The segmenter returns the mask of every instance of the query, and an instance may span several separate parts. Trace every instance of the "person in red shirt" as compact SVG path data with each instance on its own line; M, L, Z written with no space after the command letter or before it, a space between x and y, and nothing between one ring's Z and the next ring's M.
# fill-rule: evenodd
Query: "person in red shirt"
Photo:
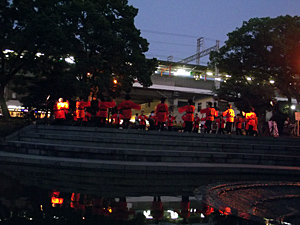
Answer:
M252 136L253 136L255 132L254 133L254 128L256 124L256 113L253 111L255 111L253 107L251 107L249 113L245 113L244 110L242 113L244 117L245 115L246 120L246 124L248 127L248 131L247 133Z
M155 218L155 223L157 223L161 220L163 219L164 211L163 204L162 206L161 198L159 197L154 197L152 204L151 211L151 216L152 216L154 220Z
M126 197L124 197L119 199L119 202L115 202L115 204L112 208L112 212L111 214L112 218L116 219L117 220L123 220L123 221L128 219L130 215L134 215L135 213L135 211L131 209L129 210L127 206Z
M183 123L182 124L182 128L181 132L186 132L186 112L183 116L182 114L182 118L181 116Z
M211 129L212 122L213 122L215 117L218 116L218 111L214 108L212 106L212 102L208 102L208 107L204 109L202 109L201 108L200 113L205 113L206 115L206 120L205 124L206 128L204 132L205 133L210 133Z
M166 122L167 116L169 113L168 105L165 102L166 98L161 98L161 103L159 103L156 107L155 114L157 118L158 125L157 129L162 131L164 130L164 126Z
M237 119L236 117L234 121L235 123L236 131L236 135L243 135L242 132L242 123L244 122L243 119L240 114L237 114Z
M126 94L125 99L119 104L117 108L118 110L122 110L123 120L123 127L124 129L128 129L129 125L129 121L132 115L132 109L135 109L140 110L141 108L141 106L137 104L136 104L130 100L130 95L128 94Z
M189 99L188 101L188 105L181 107L178 108L179 113L181 113L186 112L186 116L185 120L186 126L186 132L191 132L193 127L194 116L195 106L194 107L192 99Z
M139 129L144 130L146 129L146 120L148 120L148 118L145 114L144 116L144 111L142 110L140 115L138 116L139 124Z
M98 117L99 119L98 125L101 127L105 127L106 125L106 120L108 116L108 108L111 108L115 106L116 105L115 101L110 101L112 102L107 101L106 102L104 97L101 97L99 101L98 102L98 111L96 115L97 119Z
M64 102L63 99L64 98L59 98L59 99L54 105L53 109L54 113L55 121L56 124L61 125L63 124L64 120L66 120L66 115L68 112L69 107L69 103L68 101Z
M230 104L227 105L227 110L222 114L224 118L225 116L226 118L226 128L227 134L231 134L234 121L235 113L233 109L232 110L232 105Z
M199 131L199 126L201 119L199 118L197 112L195 115L193 127L193 131L194 133L198 133Z
M169 113L169 117L168 115L166 122L167 123L168 131L172 131L173 130L174 122L176 118L177 117L172 116L172 113Z
M185 224L187 223L187 219L189 218L191 214L190 209L190 205L189 196L182 196L181 207L180 211L176 210L173 210L178 213L181 218L183 218L183 223Z
M217 120L216 118L216 122L218 125L218 134L226 134L224 132L225 124L225 120L221 114L220 116Z
M123 119L123 115L119 113L121 112L117 111L117 113L113 114L111 118L113 121L113 125L114 123L117 128L122 128L120 127L121 121Z
M88 100L86 103L83 99L83 97L79 98L79 97L77 98L76 107L76 113L77 121L77 125L82 126L82 122L85 121L86 116L85 112L85 108L90 107L91 103L91 95L90 97L89 95Z

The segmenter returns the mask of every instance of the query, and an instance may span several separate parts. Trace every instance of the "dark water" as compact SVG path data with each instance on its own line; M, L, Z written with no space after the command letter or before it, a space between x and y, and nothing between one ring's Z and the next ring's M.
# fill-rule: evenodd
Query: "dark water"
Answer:
M135 225L150 224L237 224L241 225L260 224L256 221L252 221L239 218L235 216L225 215L218 211L210 212L205 208L203 204L193 196L172 196L172 192L169 196L161 196L157 197L151 196L128 196L120 198L107 198L104 196L87 195L83 193L65 193L58 190L46 190L36 187L23 186L11 178L0 175L0 201L0 224L58 224L67 225L86 224L90 225L97 224L131 224Z

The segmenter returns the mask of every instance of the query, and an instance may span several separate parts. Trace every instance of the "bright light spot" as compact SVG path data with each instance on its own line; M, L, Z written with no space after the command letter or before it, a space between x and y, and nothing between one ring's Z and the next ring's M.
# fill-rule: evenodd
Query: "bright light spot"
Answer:
M82 217L82 220L85 220L85 217Z
M29 218L29 220L33 220L33 218Z
M178 217L178 213L171 210L167 210L168 213L170 213L171 219L177 219Z
M5 49L3 52L4 54L9 53L15 52L13 50Z
M113 81L114 84L117 84L118 82L115 78Z
M200 216L202 217L200 218L205 218L205 216L202 212Z
M174 75L181 76L189 76L190 74L191 73L183 69L178 69L175 73L174 71Z
M143 215L147 218L145 219L153 219L153 217L151 215L151 211L149 210L145 211L143 211Z
M247 80L250 81L253 79L251 77L247 77Z
M75 60L73 56L69 56L71 57L65 58L65 60L66 62L71 64L75 64Z
M296 106L295 105L291 105L291 109L294 110L296 109Z
M270 80L270 83L273 84L276 82L274 80Z
M232 76L227 74L225 75L228 79L229 78Z
M207 75L212 76L214 74L211 72L206 72Z
M22 107L20 106L12 105L8 105L7 108L10 109L17 109Z
M44 55L44 53L38 53L40 52L36 53L36 56L39 57Z
M215 78L216 81L221 81L221 78L217 78L219 77Z
M40 205L40 210L43 211L43 205ZM28 110L27 109L27 111L28 111Z

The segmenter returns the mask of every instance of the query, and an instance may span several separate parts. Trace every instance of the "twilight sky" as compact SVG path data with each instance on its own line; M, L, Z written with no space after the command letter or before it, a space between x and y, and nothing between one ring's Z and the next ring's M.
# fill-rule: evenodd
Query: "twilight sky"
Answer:
M220 40L221 47L227 39L227 34L237 28L242 26L243 21L247 21L251 18L256 18L269 17L273 18L282 15L300 16L300 0L128 0L129 4L140 10L135 18L135 24L137 28L141 30L142 36L147 39L150 44L149 50L146 54L147 58L155 57L161 60L167 60L168 56L172 55L175 62L192 55L196 53L197 45L197 39L204 36L204 46L203 50L216 45L216 40ZM208 57L200 58L200 65L207 65Z

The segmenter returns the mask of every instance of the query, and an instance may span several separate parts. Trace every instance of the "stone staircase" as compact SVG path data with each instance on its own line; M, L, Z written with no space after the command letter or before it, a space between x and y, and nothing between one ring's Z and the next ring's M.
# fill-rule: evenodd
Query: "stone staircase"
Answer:
M285 179L296 180L300 174L300 141L296 138L251 137L245 136L185 133L163 131L123 130L112 128L36 125L30 125L15 133L6 137L1 147L0 160L3 166L3 174L12 175L28 185L40 185L44 187L62 189L83 192L96 192L107 195L134 195L157 194L164 195L168 192L180 194L184 191L190 192L196 187L217 182L228 182L267 179L272 180Z
M6 137L6 144L3 149L6 152L45 156L87 159L112 160L123 161L152 162L185 162L208 163L225 163L296 166L300 166L300 140L293 138L254 137L230 135L201 134L189 133L149 131L137 130L122 130L111 128L81 127L71 126L60 126L32 125L21 130L10 136Z

